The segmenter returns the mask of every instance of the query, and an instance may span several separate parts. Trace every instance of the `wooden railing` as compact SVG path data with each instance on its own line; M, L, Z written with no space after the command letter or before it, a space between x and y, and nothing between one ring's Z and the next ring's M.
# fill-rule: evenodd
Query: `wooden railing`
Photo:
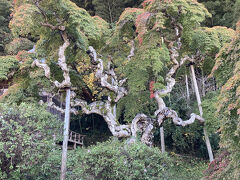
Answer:
M73 142L74 144L74 149L76 149L77 144L83 146L84 144L83 143L85 135L82 135L73 131L70 130L69 132L69 136L68 140L69 142Z

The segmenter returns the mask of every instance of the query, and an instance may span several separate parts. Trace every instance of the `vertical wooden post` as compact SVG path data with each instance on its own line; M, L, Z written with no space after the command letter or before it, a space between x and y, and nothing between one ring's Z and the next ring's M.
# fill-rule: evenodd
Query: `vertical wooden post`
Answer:
M160 131L161 145L161 150L163 154L165 151L165 147L164 134L164 128L162 127L160 127Z
M75 134L74 145L74 149L76 149L77 136L76 132Z
M62 156L61 169L61 173L60 180L65 180L67 168L67 153L68 141L69 133L70 117L70 89L69 87L66 91L66 101L65 105L66 104L65 110L64 127L64 136L62 148Z
M197 83L195 73L193 64L192 66L191 64L190 69L191 69L193 82L196 96L199 110L201 118L203 114L203 112L201 104L201 100L199 92ZM214 158L213 155L211 146L207 131L206 130L205 126L203 129L204 131L205 140L208 152L210 162L212 162Z
M185 78L186 88L187 100L189 104L190 98L189 88L188 81L188 76L186 73Z
M202 69L202 96L204 97L206 95L205 88L205 84L204 73Z

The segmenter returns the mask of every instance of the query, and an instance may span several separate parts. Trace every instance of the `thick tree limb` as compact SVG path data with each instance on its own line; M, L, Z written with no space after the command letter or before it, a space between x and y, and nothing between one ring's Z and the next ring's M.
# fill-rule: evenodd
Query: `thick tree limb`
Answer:
M189 120L187 120L183 121L180 117L179 119L177 112L168 108L163 108L165 109L161 111L158 115L158 122L159 126L161 126L164 120L168 118L171 118L173 121L173 123L179 126L184 126L189 125L195 122L195 120L199 120L199 122L204 123L204 119L200 116L195 114L196 113L193 113L189 116L191 116Z
M57 30L64 31L65 30L65 26L60 25L63 23L61 21L59 24L55 25L55 26L49 23L44 22L46 23L41 23L42 26L48 27L53 30Z
M153 126L153 120L144 114L137 114L135 118L132 120L131 129L132 135L133 137L137 137L137 133L138 131L143 132L141 139L141 143L142 142L150 146L152 145L152 140L153 136L152 132Z
M122 87L123 83L126 82L126 79L125 79L118 81L117 77L114 71L110 66L108 63L108 71L104 73L104 69L103 60L99 58L97 58L97 54L95 50L92 46L89 46L88 53L91 59L91 63L94 65L96 65L96 70L95 74L96 78L100 80L101 84L101 86L106 88L115 93L116 94L116 98L114 100L115 104L116 103L123 97L127 94L127 92L126 88ZM108 81L109 77L109 74L112 78L112 83L109 83Z
M66 48L67 48L70 44L69 40L65 31L61 33L63 34L62 35L64 42L64 43L61 47L60 45L58 56L59 54L58 64L62 70L63 71L63 75L64 79L60 84L58 81L56 81L54 83L57 88L62 88L71 87L71 84L69 72L69 68L67 67L65 53Z
M103 102L101 101L97 101L89 104L85 101L80 99L75 99L73 103L72 102L72 106L76 107L77 106L81 106L82 112L86 114L90 114L94 113L102 116L108 125L109 129L113 135L113 136L120 137L127 137L131 136L130 126L128 125L118 125L115 114L113 112L113 108L110 101Z
M169 50L171 54L170 57L173 64L172 68L171 68L167 74L165 79L167 84L165 88L161 90L157 90L154 94L156 100L158 104L158 109L159 110L155 111L155 116L157 116L157 120L160 127L166 118L170 118L172 119L174 124L182 126L185 126L193 123L196 119L203 123L204 119L200 116L193 113L191 115L190 119L185 121L184 121L180 118L178 116L177 112L166 107L166 106L162 98L164 96L171 92L175 84L175 79L172 77L176 72L179 67L184 64L186 60L188 60L192 61L191 57L185 56L183 59L182 57L179 63L177 59L179 56L178 50L182 49L181 48L181 41L180 37L181 35L182 27L176 24L174 24L174 20L171 24L175 25L175 30L176 40L175 42L170 42L168 46L169 46ZM176 46L173 45L176 44Z
M44 70L45 74L45 75L49 80L50 78L50 70L49 66L45 63L40 63L39 60L35 59L37 60L34 60L31 66L33 68L36 66Z
M51 93L46 91L42 91L38 94L42 97L46 97L47 98L47 102L46 103L47 107L53 108L59 112L63 114L65 113L65 109L62 108L58 106L53 102L53 98L57 96L57 94ZM78 114L78 112L75 108L71 108L70 111L70 112L74 114ZM41 104L44 102L41 100L40 104Z
M135 137L137 136L137 132L141 132L143 133L142 138L142 142L147 143L145 144L151 145L152 133L151 131L153 127L153 123L152 119L143 114L138 114L134 119L131 124L122 125L118 125L116 115L113 110L114 107L112 106L110 101L103 102L101 101L94 102L89 104L88 105L86 101L79 99L75 99L73 103L72 102L72 106L76 107L77 106L81 106L83 113L88 114L96 113L102 116L106 122L113 136L120 137L129 137L133 136Z

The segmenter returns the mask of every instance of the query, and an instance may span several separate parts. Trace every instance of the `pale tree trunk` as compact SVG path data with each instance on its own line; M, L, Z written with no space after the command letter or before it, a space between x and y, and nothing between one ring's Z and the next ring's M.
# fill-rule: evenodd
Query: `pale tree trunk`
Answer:
M199 110L201 118L203 116L203 112L201 104L201 100L199 92L197 83L195 73L193 64L192 66L191 64L190 69L191 69L193 82L196 96ZM203 131L204 129L204 134L207 148L210 162L214 161L212 160L214 159L212 150L210 142L206 128L204 126Z
M202 96L203 98L206 94L205 89L205 84L204 73L202 69Z
M188 81L188 76L186 73L185 78L186 88L187 100L187 104L189 104L190 100L189 86Z
M66 104L65 111L64 128L64 138L62 148L62 158L61 169L61 173L60 180L65 180L67 167L66 168L67 158L67 153L69 133L70 117L70 89L69 87L66 91Z
M161 150L163 154L165 151L165 147L164 134L164 128L162 127L160 127L160 131L161 145Z
M194 84L192 76L190 77L191 81L191 85L192 93L196 92L195 91Z

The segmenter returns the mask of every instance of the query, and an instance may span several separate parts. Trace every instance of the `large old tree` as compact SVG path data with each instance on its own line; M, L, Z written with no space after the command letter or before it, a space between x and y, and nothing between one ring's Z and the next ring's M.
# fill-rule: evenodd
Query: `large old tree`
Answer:
M142 142L148 145L152 145L153 132L155 127L161 127L164 121L170 119L178 126L185 126L193 123L197 120L204 125L204 118L192 112L188 120L182 120L176 111L166 106L165 98L171 93L176 81L176 72L188 63L198 63L197 60L209 55L202 40L198 47L199 32L208 34L209 29L201 29L200 24L210 15L203 5L195 1L189 0L175 0L171 1L159 0L147 0L142 3L143 8L127 8L121 15L114 29L110 29L109 24L98 16L91 17L86 10L80 8L69 0L34 0L30 1L18 0L14 3L14 9L10 26L14 38L25 37L37 43L33 54L22 52L17 55L20 62L20 69L19 78L25 79L19 86L27 87L30 96L48 96L47 105L56 108L64 114L64 110L52 101L67 89L71 91L71 112L76 114L81 113L90 114L94 113L102 116L106 122L113 136L120 137L131 137L131 143L138 135ZM212 52L211 57L221 48L222 44ZM216 28L219 32L222 28ZM219 33L215 33L220 37Z
M143 2L143 9L128 8L123 12L111 37L106 41L107 37L110 33L107 22L98 17L91 17L85 10L78 7L70 1L53 1L38 0L34 1L16 1L12 20L10 26L14 36L28 37L36 41L36 55L38 59L47 58L41 62L36 59L32 64L44 69L44 73L50 84L47 88L41 83L41 92L53 97L57 93L59 88L71 88L72 112L78 113L75 107L81 106L81 111L88 114L95 113L103 116L112 134L117 137L136 137L139 132L143 142L151 146L153 128L161 125L163 121L170 118L177 125L184 126L193 123L196 119L203 123L203 118L193 113L189 120L183 121L176 112L165 105L163 98L171 92L175 82L174 76L179 68L187 61L192 59L189 55L189 46L193 30L200 26L200 24L209 14L204 6L194 1L187 0L166 2L158 0L154 1L149 0ZM157 103L156 109L144 114L145 104L141 96L147 91L149 81L154 81L153 96ZM95 94L93 99L84 99L83 89L88 89L89 93ZM93 81L98 82L97 86L87 80L85 75L96 76ZM118 114L123 114L126 119L124 125L118 122ZM57 107L50 99L47 105ZM101 96L107 97L105 101L100 100Z

